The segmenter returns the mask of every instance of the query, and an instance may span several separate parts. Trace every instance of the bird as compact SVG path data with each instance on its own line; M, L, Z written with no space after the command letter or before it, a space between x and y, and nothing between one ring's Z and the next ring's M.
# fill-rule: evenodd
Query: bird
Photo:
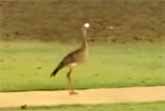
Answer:
M73 87L72 86L72 77L71 75L76 66L87 61L88 55L88 47L87 36L87 32L90 26L90 24L88 23L84 23L82 27L81 26L82 36L82 40L81 44L79 48L69 53L65 56L64 57L62 60L53 71L50 76L51 77L56 76L60 70L64 68L64 67L68 67L69 69L69 70L66 75L68 83L69 94L71 95L73 94L77 94L79 93L75 92Z

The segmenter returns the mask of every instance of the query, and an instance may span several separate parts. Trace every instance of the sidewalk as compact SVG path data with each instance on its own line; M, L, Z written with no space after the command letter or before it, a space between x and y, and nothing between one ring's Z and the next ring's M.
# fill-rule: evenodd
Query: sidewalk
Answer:
M154 87L140 87L122 88L118 88L98 89L80 90L76 91L80 94L74 95L69 95L67 91L41 91L21 92L11 92L7 93L5 92L0 93L0 108L5 107L19 107L23 105L34 106L49 106L54 105L52 106L59 105L63 105L82 104L100 104L115 103L134 102L144 102L161 101L165 101L165 86L156 86Z

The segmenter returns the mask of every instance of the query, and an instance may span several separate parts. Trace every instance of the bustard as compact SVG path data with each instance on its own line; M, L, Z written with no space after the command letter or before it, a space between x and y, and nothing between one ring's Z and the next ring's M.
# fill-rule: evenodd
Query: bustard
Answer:
M59 64L58 64L56 69L52 72L50 76L52 77L56 75L58 72L60 70L65 67L69 67L69 70L67 74L68 86L69 90L69 94L76 94L78 93L74 92L74 88L72 87L72 83L71 74L73 70L75 67L76 66L79 64L84 62L85 61L86 61L88 54L88 50L87 35L87 31L90 26L90 24L89 23L85 23L82 27L81 30L82 28L82 34L83 34L82 38L82 42L80 47L76 50L71 52L65 56Z

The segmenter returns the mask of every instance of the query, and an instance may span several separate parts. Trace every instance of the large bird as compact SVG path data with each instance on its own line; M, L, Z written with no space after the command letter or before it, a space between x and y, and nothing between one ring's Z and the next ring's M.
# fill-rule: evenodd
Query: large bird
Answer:
M51 74L50 76L52 77L56 75L61 69L65 67L69 67L69 72L68 70L67 76L68 82L69 94L76 94L78 93L74 92L74 90L72 86L72 81L71 76L72 72L76 65L77 66L79 64L80 64L86 61L88 54L88 50L87 35L87 31L90 26L90 24L89 23L85 23L82 27L81 30L82 28L82 34L83 34L82 38L82 42L80 47L76 50L71 52L65 56L62 60L57 66Z

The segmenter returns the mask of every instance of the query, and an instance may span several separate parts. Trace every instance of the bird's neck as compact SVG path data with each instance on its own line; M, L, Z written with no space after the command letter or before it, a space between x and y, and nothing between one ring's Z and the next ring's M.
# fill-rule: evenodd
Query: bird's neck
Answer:
M86 29L82 29L83 35L82 39L81 48L86 49L88 48L87 37L87 30Z

